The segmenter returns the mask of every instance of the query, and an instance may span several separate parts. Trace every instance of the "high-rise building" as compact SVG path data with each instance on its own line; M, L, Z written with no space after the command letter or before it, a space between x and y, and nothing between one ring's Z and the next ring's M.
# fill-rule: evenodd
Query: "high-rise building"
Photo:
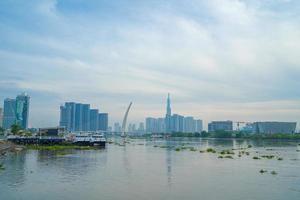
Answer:
M213 121L208 124L208 131L211 132L224 130L222 131L232 131L233 129L233 122L228 120L229 121Z
M195 132L200 133L202 132L203 128L203 124L202 120L196 120L195 123L196 127Z
M4 109L0 108L0 127L3 127L3 110Z
M83 123L83 107L81 103L76 103L75 106L75 131L81 131L83 130L83 126L82 121Z
M294 134L296 130L297 123L295 122L273 122L267 121L269 122L255 122L252 124L253 128L253 132L257 134L274 134L278 133L289 134Z
M139 123L138 132L143 133L145 130L144 123L142 122Z
M171 123L171 107L170 94L168 94L167 103L166 113L165 120L165 130L166 128L165 132L168 133L172 132Z
M121 128L120 123L114 123L114 132L121 133L122 129Z
M90 125L89 123L90 127L90 131L97 131L98 129L99 116L99 112L98 109L90 109Z
M29 107L30 97L25 93L24 93L17 96L16 99L12 99L8 98L4 100L4 105L3 124L3 128L6 129L10 129L13 124L17 124L21 126L24 130L28 128L29 111Z
M98 126L99 130L103 131L107 131L108 129L108 113L99 113L99 121Z
M184 132L190 133L194 133L196 129L195 122L195 121L193 117L185 117L184 120Z
M59 125L62 127L65 127L67 131L75 131L75 107L76 103L72 102L66 102L64 106L60 106L60 121Z
M6 98L4 101L4 105L3 122L3 128L6 129L10 129L12 125L16 123L16 99Z
M16 97L16 123L20 125L23 129L27 129L28 128L29 110L29 105L30 97L25 93L21 94Z
M173 114L171 120L172 118L171 123L171 128L172 132L184 132L184 116L179 115L177 114Z
M82 104L82 131L89 131L90 129L90 104Z

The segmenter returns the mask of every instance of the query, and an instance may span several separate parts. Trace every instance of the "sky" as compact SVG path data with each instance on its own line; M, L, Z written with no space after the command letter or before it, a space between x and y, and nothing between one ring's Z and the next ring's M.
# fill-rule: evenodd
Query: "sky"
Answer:
M102 112L108 112L110 124L121 121L129 102L133 100L133 105L128 121L135 123L142 121L148 116L160 117L165 115L167 93L171 93L172 112L204 120L205 125L212 120L255 121L297 121L299 126L300 119L300 0L152 0L146 1L132 0L4 0L0 2L0 99L1 103L7 97L13 97L22 92L27 92L31 97L29 125L33 127L56 126L59 120L59 106L66 101L90 103L93 108L98 108Z

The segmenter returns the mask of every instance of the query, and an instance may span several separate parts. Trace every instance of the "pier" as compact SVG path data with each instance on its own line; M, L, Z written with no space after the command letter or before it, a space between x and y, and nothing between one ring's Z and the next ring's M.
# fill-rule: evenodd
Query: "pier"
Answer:
M7 140L13 143L22 145L35 144L41 144L48 145L61 144L66 141L64 138L58 137L11 137L7 139Z

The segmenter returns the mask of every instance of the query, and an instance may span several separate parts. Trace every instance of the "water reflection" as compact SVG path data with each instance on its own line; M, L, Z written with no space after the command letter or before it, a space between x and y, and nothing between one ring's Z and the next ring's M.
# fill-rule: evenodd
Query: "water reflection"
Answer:
M93 200L100 199L153 199L170 200L189 199L194 200L201 198L210 200L219 199L231 200L248 199L263 200L267 199L278 200L284 199L299 200L300 182L299 172L300 168L300 152L295 151L300 148L297 143L288 141L256 141L233 139L208 139L178 138L180 139L156 140L134 140L125 146L110 144L107 149L94 151L68 151L61 153L45 151L29 151L1 158L7 170L0 172L0 199L22 199L26 200L41 199L47 200L58 199L89 199ZM182 146L193 147L199 150L210 147L218 150L225 149L236 149L253 145L248 150L251 156L243 155L240 159L237 154L233 155L234 159L218 159L218 154L208 153L201 153L187 149L177 152L174 147ZM283 162L276 159L266 159L256 160L252 159L252 155L256 155L269 154L273 154L284 157ZM267 169L269 173L260 174L259 169ZM167 147L171 148L153 148L154 145ZM277 171L277 175L270 175L271 170ZM275 151L267 151L271 148Z
M168 184L170 187L172 183L172 152L171 150L167 148L166 151L166 160L167 174L166 172L167 176ZM171 146L173 144L169 141L167 141L166 144L167 146Z
M13 154L9 154L4 157L1 157L0 163L3 163L5 170L1 172L0 171L0 176L1 184L3 184L9 187L20 187L25 182L26 178L25 174L26 166L26 153L24 152L18 152L20 153Z

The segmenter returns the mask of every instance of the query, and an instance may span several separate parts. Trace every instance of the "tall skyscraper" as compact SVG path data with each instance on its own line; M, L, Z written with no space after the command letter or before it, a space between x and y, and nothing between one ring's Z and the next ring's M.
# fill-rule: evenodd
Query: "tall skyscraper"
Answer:
M98 129L99 113L98 109L91 109L90 112L90 131L97 131Z
M17 96L16 99L16 123L20 125L23 129L27 129L28 127L29 109L29 105L30 97L25 93L22 94Z
M143 133L145 130L144 123L142 122L139 123L138 131L141 133Z
M4 107L3 124L3 128L7 129L11 128L11 125L16 124L20 125L23 129L27 129L28 127L29 111L29 107L30 97L25 93L24 93L17 96L16 99L12 99L8 98L4 100Z
M65 105L60 107L60 126L64 127L69 131L75 131L75 105L77 105L73 102L66 102Z
M184 116L182 116L177 114L173 114L171 120L171 130L175 132L184 132Z
M99 113L99 118L98 129L102 131L107 131L108 129L108 113Z
M89 131L90 129L90 104L82 104L82 131Z
M121 133L121 127L120 123L116 122L118 123L114 123L114 132Z
M3 110L4 109L0 108L0 127L3 127Z
M82 113L83 107L81 103L76 103L75 106L75 131L82 131L83 123L82 125L83 119Z
M168 92L167 105L166 111L165 122L166 129L165 131L166 133L170 133L172 131L171 128L171 104L170 99L170 95Z
M195 121L193 117L185 117L184 120L184 132L190 133L194 133L196 129L196 126Z
M202 120L197 120L195 121L196 123L196 130L194 130L198 133L201 133L203 129L203 124Z
M3 123L3 128L6 129L10 129L12 125L16 123L16 101L15 99L7 98L4 101L4 106Z

